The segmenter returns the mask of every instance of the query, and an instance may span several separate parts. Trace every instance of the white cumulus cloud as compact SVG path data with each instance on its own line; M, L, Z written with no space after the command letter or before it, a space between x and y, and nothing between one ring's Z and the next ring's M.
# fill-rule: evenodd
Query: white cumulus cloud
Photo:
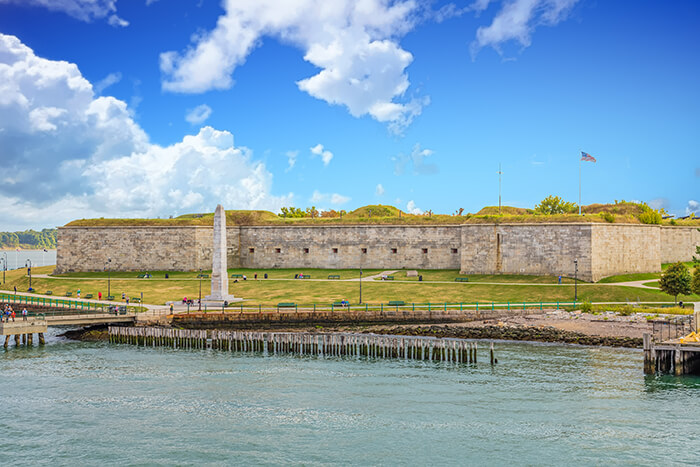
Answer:
M381 183L376 186L375 193L378 196L382 196L385 192L385 190Z
M553 26L566 19L578 0L505 0L501 9L496 15L490 25L478 28L475 39L470 46L473 59L483 47L491 46L500 53L502 44L512 40L516 41L524 48L530 46L532 33L539 26ZM485 1L474 3L477 8L485 9L489 2Z
M310 148L311 153L315 155L320 156L324 165L324 166L328 166L330 162L334 156L332 152L328 150L325 150L323 145L320 143Z
M81 21L90 22L94 20L107 18L109 24L113 26L117 26L121 27L128 26L128 22L120 18L116 14L117 9L116 6L117 0L0 0L0 4L16 4L24 6L43 7L51 11L62 12Z
M329 201L332 205L339 205L344 204L351 200L351 198L337 193L327 194L329 193L322 193L315 189L310 199L310 202L315 203L321 203Z
M191 124L196 125L201 124L209 118L212 112L212 108L205 104L200 105L187 111L185 118L185 120Z
M416 204L413 200L409 200L407 204L406 211L407 213L418 215L423 214L423 210L422 210L416 206Z
M160 67L164 76L163 87L167 91L191 93L202 92L212 89L227 89L233 85L233 72L267 36L277 38L302 50L306 61L320 68L318 73L297 82L298 87L312 96L332 104L344 105L354 117L369 115L378 121L388 123L392 131L399 132L416 117L427 102L424 98L407 99L404 95L410 84L405 70L414 58L399 46L398 39L413 28L419 9L419 0L338 0L331 2L320 0L224 0L225 13L218 20L214 30L196 36L192 44L183 52L170 51L160 54Z
M700 213L700 202L699 202L695 200L689 200L685 210L687 216L693 214L697 217Z
M285 155L286 155L288 162L288 166L286 170L285 171L287 172L291 170L295 166L299 152L298 150L293 150L295 151L287 151Z
M203 127L198 134L185 136L182 141L166 146L152 145L147 135L132 118L126 103L109 96L96 96L92 84L83 77L75 64L41 58L14 36L0 34L0 159L3 163L3 179L0 185L0 216L19 224L25 219L41 219L43 225L64 223L76 217L154 216L196 211L211 211L220 201L228 208L254 208L275 210L284 205L292 205L292 195L276 196L271 193L272 176L263 163L255 160L250 150L235 146L232 133Z

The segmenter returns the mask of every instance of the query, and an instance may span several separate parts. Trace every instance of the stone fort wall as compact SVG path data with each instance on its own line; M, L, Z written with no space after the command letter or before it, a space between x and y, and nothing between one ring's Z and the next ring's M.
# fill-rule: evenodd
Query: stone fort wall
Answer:
M613 274L660 271L661 263L691 259L695 246L700 244L700 233L696 228L622 224L475 224L419 226L366 225L307 226L227 226L227 257L229 268L324 268L421 269L458 269L467 274L525 274L574 276L574 259L578 259L578 277L591 282ZM181 271L211 268L213 231L211 226L76 227L59 227L56 272L102 271L109 257L111 270L130 271L168 270Z

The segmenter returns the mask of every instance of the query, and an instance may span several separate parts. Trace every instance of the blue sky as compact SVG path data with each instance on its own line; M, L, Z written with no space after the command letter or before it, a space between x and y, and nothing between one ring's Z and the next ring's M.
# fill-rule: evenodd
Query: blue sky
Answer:
M700 86L700 4L694 1L472 0L464 2L312 0L190 0L0 0L0 212L3 230L55 226L82 217L160 217L213 210L219 202L229 209L277 209L287 205L348 210L371 203L392 204L406 211L450 213L462 207L469 213L498 202L498 164L503 164L503 204L529 208L551 193L577 202L580 150L598 158L582 165L583 204L639 200L681 216L700 208Z

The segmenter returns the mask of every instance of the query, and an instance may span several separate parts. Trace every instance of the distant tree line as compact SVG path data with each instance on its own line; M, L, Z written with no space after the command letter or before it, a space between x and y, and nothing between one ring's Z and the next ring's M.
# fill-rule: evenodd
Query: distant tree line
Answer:
M18 247L28 249L56 249L56 241L57 229L44 229L40 231L28 230L17 232L0 232L0 248L16 248Z

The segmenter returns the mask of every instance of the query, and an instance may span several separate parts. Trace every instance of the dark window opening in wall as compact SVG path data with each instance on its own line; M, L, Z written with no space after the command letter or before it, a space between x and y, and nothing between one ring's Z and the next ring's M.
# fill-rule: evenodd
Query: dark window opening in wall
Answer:
M457 254L458 253L458 249L456 248L452 248L451 251L453 254Z
M309 248L304 248L303 251L306 255L307 254L309 253Z
M428 253L428 249L426 248L422 248L422 252L423 254L427 254Z
M281 248L275 248L276 253L281 253Z
M249 253L252 253L250 254L254 253L255 249L253 248L249 248Z
M391 252L392 254L396 254L397 252L397 248L391 248Z
M332 248L332 252L335 254L339 253L338 252L338 248Z
M361 251L364 255L365 254L367 253L367 248L362 248Z

